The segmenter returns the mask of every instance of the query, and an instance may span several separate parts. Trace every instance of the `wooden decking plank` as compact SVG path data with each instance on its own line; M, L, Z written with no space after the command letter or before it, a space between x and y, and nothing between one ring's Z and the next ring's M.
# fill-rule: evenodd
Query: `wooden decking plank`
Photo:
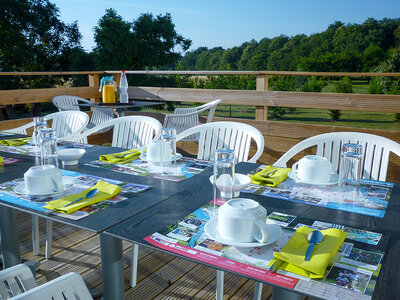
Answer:
M165 290L153 299L174 299L191 298L195 296L195 295L212 281L215 276L215 271L211 268L199 265L196 266Z
M154 297L163 292L167 288L178 280L197 265L197 264L190 261L178 258L174 258L171 262L167 264L150 275L140 282L138 284L135 288L129 289L126 293L126 299L148 299Z

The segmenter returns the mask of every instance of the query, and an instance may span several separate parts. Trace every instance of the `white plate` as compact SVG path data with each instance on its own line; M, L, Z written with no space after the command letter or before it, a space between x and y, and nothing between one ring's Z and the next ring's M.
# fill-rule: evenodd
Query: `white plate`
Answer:
M334 185L338 184L339 180L339 175L333 172L331 173L331 177L329 182L321 182L317 183L305 181L301 180L297 178L297 172L292 170L288 173L288 177L293 180L297 182L298 182L311 185Z
M212 239L218 242L228 245L239 247L259 247L267 245L276 241L281 236L282 230L280 226L272 221L267 219L267 227L269 231L270 235L268 240L264 243L256 242L258 241L252 242L237 242L230 240L225 239L219 235L217 230L218 222L218 218L213 218L204 225L205 233Z
M25 189L25 182L21 182L21 183L15 186L14 188L14 192L18 194L26 195L34 197L52 197L62 193L69 187L72 185L70 184L65 184L64 186L64 190L56 192L51 193L35 194L29 194Z
M149 161L147 160L147 156L146 152L142 153L141 152L140 159L144 161ZM178 160L183 157L182 156L180 153L176 153L175 156L175 160ZM155 163L161 163L160 161L156 161Z

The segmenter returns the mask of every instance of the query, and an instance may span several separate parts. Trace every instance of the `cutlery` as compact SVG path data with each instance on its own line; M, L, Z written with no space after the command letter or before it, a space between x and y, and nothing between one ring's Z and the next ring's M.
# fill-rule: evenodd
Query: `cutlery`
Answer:
M66 207L78 202L84 199L86 199L94 197L100 191L97 188L95 189L89 190L86 195L75 200L70 203L67 204L61 207L50 210L46 212L46 214L50 214L57 210L59 210Z
M140 154L140 151L135 151L137 152L131 152L123 154L115 154L115 157L120 158L125 158L127 156L132 155L132 156Z
M309 261L311 257L313 250L316 244L318 244L323 240L323 236L322 232L318 230L313 230L315 231L310 232L307 237L307 240L310 244L307 249L307 250L304 261Z
M271 266L269 269L269 271L272 271L270 272L275 273L278 268L279 270L279 268L283 261L279 259L277 259Z
M277 169L276 169L272 171L267 173L268 174L260 174L261 177L265 177L266 178L271 177L276 171L277 173Z

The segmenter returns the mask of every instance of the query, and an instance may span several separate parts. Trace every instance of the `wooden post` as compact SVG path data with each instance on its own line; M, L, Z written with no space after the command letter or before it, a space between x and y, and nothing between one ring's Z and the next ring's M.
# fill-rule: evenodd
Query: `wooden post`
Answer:
M268 91L268 80L269 76L267 75L257 75L256 78L256 91ZM256 120L267 120L267 118L268 106L256 106L256 110L255 117Z
M90 87L94 87L98 90L100 86L99 81L99 75L97 74L89 74L89 85ZM100 98L90 98L91 101L96 102L100 102Z

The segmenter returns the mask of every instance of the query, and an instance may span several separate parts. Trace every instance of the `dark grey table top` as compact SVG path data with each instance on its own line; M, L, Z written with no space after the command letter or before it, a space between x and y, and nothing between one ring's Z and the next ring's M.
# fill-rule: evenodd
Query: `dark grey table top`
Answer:
M394 189L384 218L368 216L332 209L260 196L253 194L246 194L245 198L251 198L256 200L270 212L275 211L295 215L300 217L329 222L381 233L387 236L378 245L378 249L388 242L381 271L378 278L378 282L373 295L373 299L400 299L400 287L398 283L400 279L399 267L400 263L400 197L399 188L397 184ZM207 184L204 177L198 177L194 179L198 182L195 189L190 188L177 194L154 206L106 230L105 233L117 237L162 251L164 251L146 242L144 238L186 216L208 202L213 199L211 186ZM237 173L246 173L256 168L257 164L241 163L236 166Z
M79 165L64 167L64 169L122 181L153 186L143 193L134 195L124 201L77 221L67 219L53 215L47 215L42 212L0 200L0 204L26 212L41 216L66 224L98 233L102 232L106 229L133 216L138 213L166 200L171 196L179 192L191 187L197 183L197 176L190 178L178 183L146 177L120 173L83 165L86 163L98 159L100 154L106 154L120 151L124 149L109 147L95 146L90 148L86 148L86 153L79 161ZM32 166L40 163L38 158L29 156L2 152L0 148L0 156L19 158L23 161L3 166L0 169L0 182L6 182L18 178L22 178L24 173ZM202 177L206 175L198 175Z

